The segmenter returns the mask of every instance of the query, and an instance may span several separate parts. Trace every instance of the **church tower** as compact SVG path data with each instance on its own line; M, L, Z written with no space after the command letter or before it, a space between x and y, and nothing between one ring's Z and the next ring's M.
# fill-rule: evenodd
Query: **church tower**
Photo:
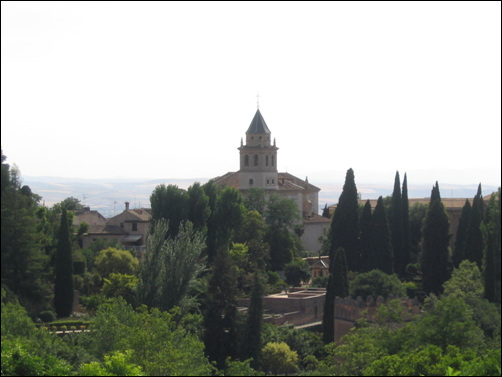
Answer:
M239 148L240 154L240 164L239 185L241 189L255 188L278 190L277 152L278 149L275 144L275 140L271 144L271 134L259 109L258 109L246 133L246 143L244 146L241 138L241 147Z

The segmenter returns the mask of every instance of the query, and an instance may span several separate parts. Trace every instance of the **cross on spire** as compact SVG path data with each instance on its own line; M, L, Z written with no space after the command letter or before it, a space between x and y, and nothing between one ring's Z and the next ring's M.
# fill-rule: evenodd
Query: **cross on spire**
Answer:
M259 94L257 94L256 98L257 96L257 109L259 109Z

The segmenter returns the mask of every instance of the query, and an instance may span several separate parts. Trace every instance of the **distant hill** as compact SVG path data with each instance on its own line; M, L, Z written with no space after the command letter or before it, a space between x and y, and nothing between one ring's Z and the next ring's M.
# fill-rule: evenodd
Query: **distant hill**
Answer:
M195 182L206 183L209 178L177 179L173 178L145 180L141 179L90 179L51 177L38 177L22 176L23 184L30 186L33 192L41 196L44 204L50 207L68 197L75 197L93 210L97 210L106 217L111 217L123 211L126 201L130 202L130 208L150 207L150 196L157 185L164 184L174 184L181 188L186 189ZM472 198L476 193L478 185L461 185L445 184L440 186L442 198ZM321 212L325 204L331 205L337 203L344 183L334 184L318 184L311 182L322 189L319 195L319 208ZM385 185L357 184L358 191L363 199L376 199L381 195L385 197L393 193L393 181L391 185ZM422 198L430 196L432 185L408 185L409 198ZM484 196L498 190L496 186L482 186Z

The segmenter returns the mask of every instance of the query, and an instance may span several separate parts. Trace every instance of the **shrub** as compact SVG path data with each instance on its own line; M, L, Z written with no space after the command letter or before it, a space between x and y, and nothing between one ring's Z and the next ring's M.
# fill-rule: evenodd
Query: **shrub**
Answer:
M42 322L47 323L52 322L56 320L56 318L55 314L51 311L44 311L39 314L39 318L40 318Z
M380 270L376 269L369 272L360 274L349 284L350 288L350 296L355 297L360 296L364 299L370 295L374 297L380 296L387 297L391 295L398 297L405 296L405 288L396 275L390 275L383 272Z
M266 344L262 351L262 366L264 370L270 372L274 375L293 373L297 371L298 357L297 352L291 350L287 344L283 342L278 343L272 342Z

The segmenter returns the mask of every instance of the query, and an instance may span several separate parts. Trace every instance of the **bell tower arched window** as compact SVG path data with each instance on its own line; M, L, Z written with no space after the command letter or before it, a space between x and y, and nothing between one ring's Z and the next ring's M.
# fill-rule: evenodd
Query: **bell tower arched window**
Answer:
M249 165L249 156L247 155L245 155L244 159L244 163L245 167L248 167Z
M269 157L270 156L266 155L266 166L270 165L269 164Z
M254 166L258 166L258 155L254 155Z
M275 166L275 155L272 155L271 164L273 166Z

